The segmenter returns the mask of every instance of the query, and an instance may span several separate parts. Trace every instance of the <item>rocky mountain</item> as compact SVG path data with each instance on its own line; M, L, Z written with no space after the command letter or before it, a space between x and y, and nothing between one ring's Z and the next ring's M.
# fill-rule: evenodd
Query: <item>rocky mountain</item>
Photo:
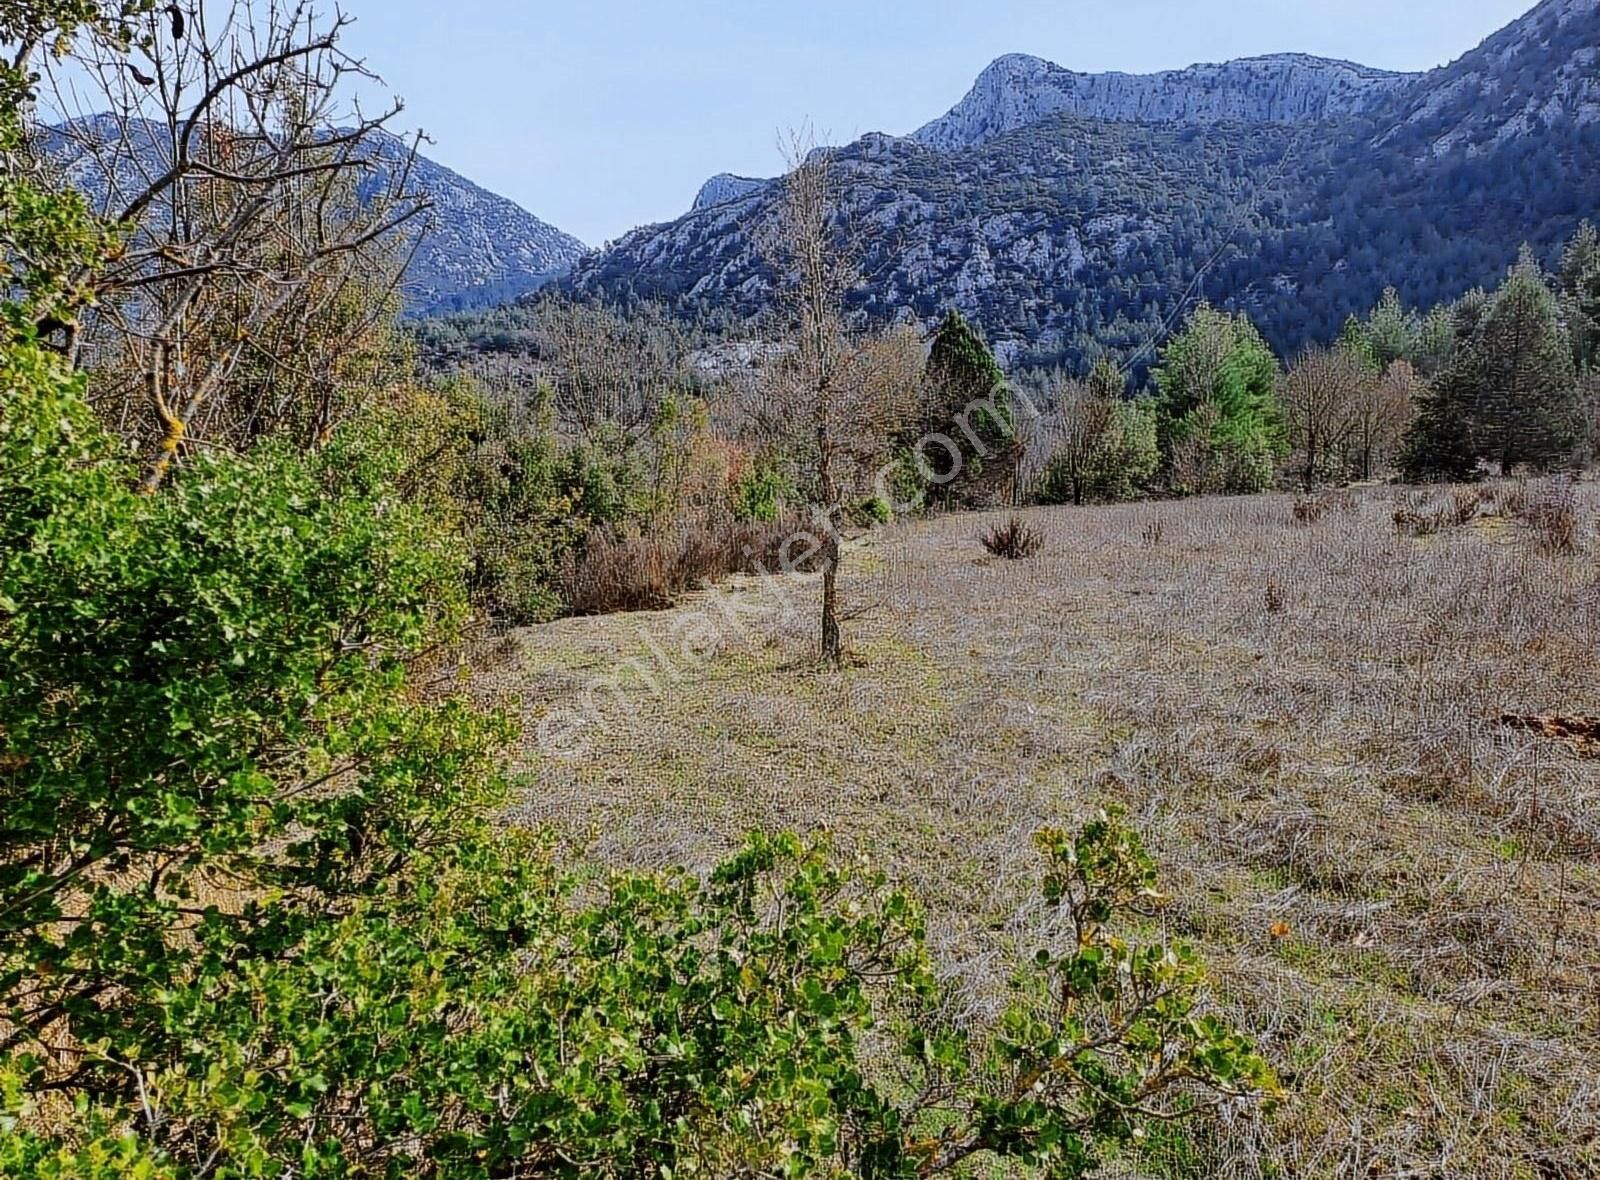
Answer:
M1425 76L1424 84L1397 91L1377 107L1384 143L1399 144L1413 152L1441 158L1459 150L1472 157L1516 141L1592 126L1600 121L1600 19L1596 0L1547 0L1527 16L1486 40L1479 48L1446 67Z
M404 294L411 312L425 314L493 305L507 301L565 275L588 248L582 242L544 222L511 201L490 192L436 162L419 156L412 167L412 186L429 196L433 205L419 231L423 235L407 275ZM163 130L152 124L127 126L129 149L105 147L119 142L122 126L108 115L81 120L48 132L43 144L68 182L87 192L97 208L115 209L142 186L141 180L164 170ZM386 186L389 175L409 162L410 146L395 136L379 132L373 138L375 168L364 184L374 191Z
M691 209L697 212L747 195L768 185L771 181L723 173L713 177L704 184L697 194Z
M1451 65L1420 75L1397 75L1315 58L1281 56L1143 77L1075 74L1030 57L1002 58L950 113L905 139L873 134L836 151L843 214L865 250L857 313L879 319L908 315L929 324L951 305L976 318L1011 363L1081 363L1103 347L1142 364L1169 324L1201 298L1250 312L1281 351L1335 335L1347 314L1367 309L1391 282L1414 304L1432 303L1497 280L1525 240L1551 253L1583 217L1600 217L1600 119L1595 111L1600 0L1549 0ZM779 196L777 185L722 186L676 222L642 228L579 263L568 282L579 293L664 298L687 310L756 314L770 303L775 277L755 246Z
M418 253L407 275L406 294L409 307L419 314L484 306L505 302L565 275L588 249L580 240L544 222L515 203L478 186L457 173L426 158L419 158L413 172L415 185L431 198L432 206ZM380 136L378 157L393 167L405 161L408 146L390 135Z
M1020 54L1001 57L981 74L971 92L945 116L922 127L910 137L923 145L948 152L968 148L1061 113L1102 120L1183 125L1226 122L1295 123L1335 119L1367 111L1384 96L1410 83L1417 76L1385 72L1345 62L1292 54L1254 58L1145 75L1077 73L1041 59Z

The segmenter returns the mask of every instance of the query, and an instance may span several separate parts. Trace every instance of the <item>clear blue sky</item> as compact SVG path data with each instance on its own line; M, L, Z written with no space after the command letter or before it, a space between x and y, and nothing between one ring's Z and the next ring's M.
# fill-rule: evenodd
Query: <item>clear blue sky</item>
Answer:
M809 120L834 143L871 130L903 134L940 115L962 97L982 67L1005 52L1028 52L1076 70L1142 72L1279 51L1307 52L1392 69L1423 69L1450 61L1534 5L1531 0L864 0L343 0L356 22L348 41L407 103L404 125L424 128L436 142L427 154L592 245L685 212L703 179L722 171L766 176L781 170L777 131Z

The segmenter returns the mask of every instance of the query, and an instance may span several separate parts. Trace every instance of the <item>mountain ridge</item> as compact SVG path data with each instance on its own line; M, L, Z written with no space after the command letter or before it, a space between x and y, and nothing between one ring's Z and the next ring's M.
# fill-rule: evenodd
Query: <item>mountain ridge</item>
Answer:
M381 129L370 136L374 172L362 181L366 192L383 186L395 171L410 166L412 184L431 199L431 207L402 289L408 312L425 315L507 302L566 275L589 248L581 241L542 220L509 199L492 192L451 169L418 153L413 163L411 143ZM166 129L155 123L100 114L41 129L44 149L67 182L85 193L102 212L125 201L150 176L164 171L162 141ZM130 134L132 148L96 151L96 145L115 145L124 129Z
M1254 60L1207 107L1157 87L1167 119L1110 119L1047 106L1081 100L1080 75L1016 54L990 68L1002 97L1018 77L1044 76L1040 101L985 106L969 93L952 112L905 139L875 133L836 150L842 211L861 240L866 281L851 299L856 316L880 321L908 316L927 326L953 306L978 322L1012 362L1080 365L1107 348L1125 358L1148 354L1147 341L1201 298L1252 314L1284 354L1336 334L1346 315L1367 310L1391 283L1413 304L1431 304L1498 280L1525 240L1548 254L1586 217L1600 216L1600 100L1593 66L1600 41L1600 0L1547 0L1448 65L1421 75L1400 75L1294 54ZM781 188L768 181L660 225L643 227L580 261L565 284L578 294L612 298L663 298L693 315L714 310L752 317L770 305L776 277L755 246L774 216ZM1097 114L1150 111L1119 92L1091 106ZM1313 70L1315 87L1277 87L1296 70ZM1211 75L1189 69L1185 86Z
M986 67L966 96L944 115L913 132L908 138L944 152L968 148L1062 112L1101 120L1185 125L1231 121L1297 123L1343 117L1369 109L1383 94L1416 81L1423 75L1398 73L1306 54L1282 53L1144 74L1116 72L1080 73L1028 54L1005 54Z

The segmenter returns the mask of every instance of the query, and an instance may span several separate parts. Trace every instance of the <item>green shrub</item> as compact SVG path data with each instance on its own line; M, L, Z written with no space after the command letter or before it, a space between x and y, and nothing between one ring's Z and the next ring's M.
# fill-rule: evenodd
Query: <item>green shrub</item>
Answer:
M741 521L769 523L777 521L784 514L787 505L797 502L798 494L793 481L780 465L768 463L759 463L752 466L746 474L736 481L732 490L733 513Z
M874 496L863 501L857 506L856 513L857 518L869 524L878 525L885 525L893 522L893 511L889 503L881 497Z
M346 1176L361 1165L375 1174L453 1177L568 1173L574 1159L592 1176L768 1174L907 1178L946 1173L982 1157L1015 1159L1063 1177L1086 1176L1151 1120L1196 1116L1217 1098L1270 1096L1275 1083L1246 1043L1198 1004L1205 975L1186 947L1130 945L1106 924L1153 901L1153 873L1135 837L1105 818L1077 833L1041 832L1045 901L1061 918L1060 945L1041 949L1017 980L1017 998L987 1036L948 1027L934 1015L947 1000L929 967L919 909L879 877L854 875L790 836L755 837L704 881L685 874L619 874L597 883L557 871L535 837L476 829L453 847L418 851L378 890L338 914L285 916L263 906L293 954L234 959L162 989L172 1038L129 1062L138 1092L95 1096L54 1150L151 1162L174 1175L196 1175L207 1160L229 1173ZM140 1151L109 1129L148 1106L162 1115ZM12 1115L25 1112L27 1086L9 1087Z

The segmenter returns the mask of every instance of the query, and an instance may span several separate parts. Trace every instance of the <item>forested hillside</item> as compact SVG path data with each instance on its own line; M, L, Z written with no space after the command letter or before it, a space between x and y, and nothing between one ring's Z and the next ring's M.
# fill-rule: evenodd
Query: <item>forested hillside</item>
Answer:
M1327 117L1287 118L1313 99L1224 102L1204 118L1171 112L1209 109L1169 92L1188 75L1164 82L1153 117L1123 115L1115 103L1080 103L1111 118L1048 113L1065 101L1005 87L1056 87L1055 73L1007 72L989 97L990 114L958 108L962 119L935 126L990 128L980 135L926 134L941 150L874 134L839 150L842 223L861 239L868 261L855 306L877 320L908 313L927 325L948 305L979 322L1008 362L1087 365L1102 348L1142 366L1148 341L1198 298L1251 313L1273 346L1286 353L1335 334L1347 316L1371 306L1388 284L1416 305L1435 303L1497 280L1527 241L1550 263L1557 245L1600 208L1600 104L1593 67L1600 38L1600 6L1592 0L1550 0L1449 67L1409 80L1379 77L1360 99L1313 106ZM736 307L752 314L770 301L773 277L759 261L778 193L770 187L730 189L730 197L669 224L643 228L578 265L571 289L610 298L664 298L687 310ZM1259 79L1246 71L1237 83L1247 95ZM1197 75L1192 86L1214 86L1212 75ZM1231 108L1259 116L1228 118Z

